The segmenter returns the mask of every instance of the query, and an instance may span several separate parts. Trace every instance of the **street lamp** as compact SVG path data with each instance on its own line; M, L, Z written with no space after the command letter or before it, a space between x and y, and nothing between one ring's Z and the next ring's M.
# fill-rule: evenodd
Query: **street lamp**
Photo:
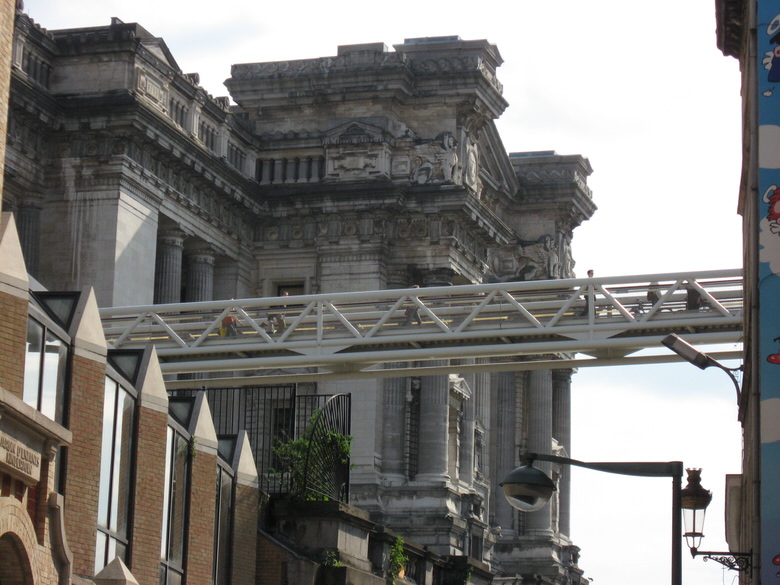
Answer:
M734 372L741 371L742 367L734 368L729 368L721 364L709 355L698 350L677 335L673 333L666 336L661 342L665 346L687 361L703 370L709 367L717 367L726 373L732 381L736 389L737 401L739 402L741 393L739 383Z
M688 474L686 487L681 490L681 503L685 525L685 539L693 557L702 556L705 561L713 560L730 569L740 571L746 571L751 569L752 557L751 553L742 553L715 551L698 551L703 535L703 527L706 510L712 499L711 492L701 487L701 469L686 469Z
M743 571L749 571L752 567L752 553L708 551L698 551L703 535L703 526L706 509L711 500L711 494L701 486L700 469L688 469L688 483L682 491L682 505L686 528L686 541L691 551L692 557L703 556L705 561L713 560L732 570ZM735 372L741 371L742 367L734 368L729 368L723 365L707 354L699 351L675 334L669 334L662 340L662 344L676 353L685 360L703 370L712 366L719 368L727 374L735 386L738 404L740 403L741 391Z
M531 464L536 460L575 466L622 475L653 477L671 477L673 490L672 499L672 538L671 585L681 585L681 547L682 541L681 510L681 482L683 465L680 461L666 462L584 462L568 458L544 454L526 453L523 458L523 464L509 473L499 485L503 488L505 497L511 506L521 511L527 512L539 510L546 505L555 489L555 485L550 478Z

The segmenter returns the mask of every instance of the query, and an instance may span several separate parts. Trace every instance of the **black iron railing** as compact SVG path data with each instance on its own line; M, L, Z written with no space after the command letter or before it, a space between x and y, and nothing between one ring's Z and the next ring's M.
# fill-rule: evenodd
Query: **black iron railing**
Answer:
M259 487L270 495L301 495L301 478L290 472L289 463L280 458L279 444L304 440L308 446L302 460L303 481L312 491L311 500L319 497L344 501L348 499L349 462L338 464L342 459L334 448L334 441L349 435L351 401L349 395L326 395L298 394L295 385L282 385L233 388L215 388L203 390L170 390L170 396L191 396L200 391L206 392L217 435L232 435L246 430L258 473Z

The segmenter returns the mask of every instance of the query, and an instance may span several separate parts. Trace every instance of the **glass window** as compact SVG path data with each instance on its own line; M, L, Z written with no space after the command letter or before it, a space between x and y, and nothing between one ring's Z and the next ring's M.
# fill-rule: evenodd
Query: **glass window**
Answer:
M98 511L98 524L95 568L96 574L117 555L126 562L125 553L127 548L131 498L132 458L134 450L133 436L136 402L134 396L113 379L106 377L105 389Z
M169 425L167 432L165 484L161 552L160 585L178 585L183 582L184 570L184 551L187 513L189 472L189 441L179 432Z
M68 344L38 321L30 318L28 322L23 398L25 402L31 405L50 418L61 424L65 424L64 403L68 349Z
M233 514L233 477L224 467L218 466L216 491L215 544L214 569L214 577L213 581L215 585L229 585L230 581L232 520Z

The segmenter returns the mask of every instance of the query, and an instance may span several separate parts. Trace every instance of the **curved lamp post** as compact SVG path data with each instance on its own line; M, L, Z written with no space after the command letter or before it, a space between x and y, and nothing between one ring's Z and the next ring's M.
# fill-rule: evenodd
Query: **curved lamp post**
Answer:
M509 473L500 484L503 489L505 497L511 506L523 512L532 512L543 508L548 502L556 488L552 480L541 471L532 466L534 460L563 464L623 475L653 477L672 477L672 542L671 585L681 585L681 560L682 528L680 511L681 507L681 481L683 470L683 463L679 461L665 462L584 462L563 457L543 454L527 453L523 458L523 464Z
M703 556L705 560L713 560L732 570L743 571L749 571L752 567L752 552L732 552L702 551L698 550L701 540L705 511L711 500L711 494L701 486L700 477L701 469L689 469L688 474L688 485L682 491L682 504L686 527L685 537L693 557ZM731 380L736 390L738 405L741 401L741 389L735 373L741 371L743 367L731 368L725 366L707 354L700 351L675 334L669 334L660 342L665 346L687 361L703 370L709 367L715 367L725 372Z
M709 367L715 367L722 370L728 375L735 387L738 404L739 403L741 394L740 386L734 372L742 371L742 367L733 368L729 368L723 365L706 353L701 352L677 335L673 333L663 338L661 343L669 349L685 360L703 370Z

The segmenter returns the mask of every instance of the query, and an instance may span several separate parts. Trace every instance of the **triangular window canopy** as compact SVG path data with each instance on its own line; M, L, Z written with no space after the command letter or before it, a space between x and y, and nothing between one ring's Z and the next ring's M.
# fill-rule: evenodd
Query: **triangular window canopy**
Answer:
M232 465L234 455L237 442L237 435L218 435L218 452L220 457L227 463Z
M46 313L51 318L66 331L68 331L72 322L81 293L77 292L31 291L31 295L37 303Z
M108 358L109 364L128 380L134 386L136 386L142 358L143 354L143 350L108 350Z
M169 411L172 417L181 425L186 429L189 429L190 423L192 417L195 401L195 397L169 397Z

